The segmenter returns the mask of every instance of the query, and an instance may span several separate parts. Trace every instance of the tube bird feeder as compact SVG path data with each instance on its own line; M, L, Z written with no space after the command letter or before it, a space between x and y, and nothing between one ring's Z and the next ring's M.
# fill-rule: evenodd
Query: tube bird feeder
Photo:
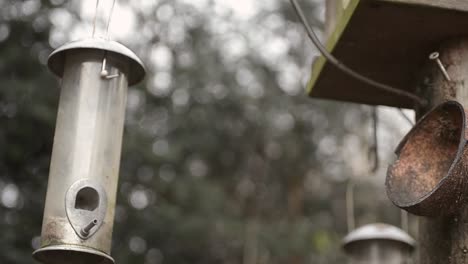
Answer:
M373 264L377 263L382 264L407 264L415 247L416 241L401 229L390 225L378 223L366 225L353 231L346 236L343 241L343 248L349 258L349 264Z
M42 227L41 247L32 254L36 260L46 264L65 263L74 264L83 263L92 264L97 263L110 264L115 263L110 254L122 140L128 86L139 82L145 77L145 69L140 59L126 47L116 42L102 39L92 38L66 44L55 51L49 56L48 65L53 73L62 79L61 93L47 191Z

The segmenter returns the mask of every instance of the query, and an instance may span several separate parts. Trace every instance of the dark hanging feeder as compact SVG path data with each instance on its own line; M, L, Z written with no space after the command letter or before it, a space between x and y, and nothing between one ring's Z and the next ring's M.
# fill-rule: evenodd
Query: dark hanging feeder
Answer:
M428 216L450 215L456 213L458 209L466 200L466 193L468 186L466 178L466 170L468 154L467 143L468 132L466 128L466 115L462 105L453 101L448 101L438 106L422 118L401 142L396 151L398 158L389 168L386 181L387 194L395 205L414 214Z
M116 196L128 85L134 85L144 78L145 70L141 61L132 51L117 42L94 38L68 43L54 51L49 58L48 65L51 71L62 79L61 92L48 185L41 237L41 248L33 253L34 258L45 264L98 264L111 264L115 262L110 255Z
M343 248L349 258L349 264L404 264L408 263L412 253L415 248L415 241L407 233L400 229L390 225L378 223L366 225L353 231L346 236L343 241Z

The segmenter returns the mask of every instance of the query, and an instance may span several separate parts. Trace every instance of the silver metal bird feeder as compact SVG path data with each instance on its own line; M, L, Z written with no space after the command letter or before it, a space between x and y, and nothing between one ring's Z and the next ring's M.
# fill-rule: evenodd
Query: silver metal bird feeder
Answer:
M415 248L415 241L407 233L400 229L390 225L378 223L363 226L353 231L346 236L343 241L343 247L350 259L349 264L373 264L377 263L382 264L405 264L409 263L411 255Z
M127 88L139 82L144 78L145 70L141 61L134 53L124 46L116 42L102 39L92 38L69 43L54 51L49 58L48 65L51 71L63 80L56 127L41 236L41 248L33 253L34 258L45 264L66 263L70 264L81 263L101 263L110 264L115 262L110 255L116 196L126 104Z

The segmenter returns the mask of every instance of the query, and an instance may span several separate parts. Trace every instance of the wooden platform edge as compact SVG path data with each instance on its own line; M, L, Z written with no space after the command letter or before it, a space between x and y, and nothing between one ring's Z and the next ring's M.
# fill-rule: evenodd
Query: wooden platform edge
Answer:
M344 32L347 26L354 14L358 6L364 1L370 1L368 0L350 0L350 2L342 14L342 15L336 25L336 29L331 34L327 40L325 46L329 52L333 52ZM441 8L455 11L468 12L468 1L464 2L460 0L457 1L445 0L435 2L434 0L379 0L379 1L395 3L395 4L416 5L435 8ZM310 96L312 96L313 89L319 78L327 62L323 56L319 56L312 64L311 76L307 84L306 93Z
M346 28L361 0L351 0L347 7L343 12L342 15L336 25L336 28L330 36L326 42L325 46L329 52L333 52L333 51L339 40L343 34ZM327 61L323 56L318 56L320 57L316 58L312 65L312 72L311 77L307 85L307 92L310 96L314 87Z
M452 10L457 11L468 12L468 1L464 0L442 0L438 1L430 0L383 0L383 1L401 4L413 5L417 5L427 7L440 8Z

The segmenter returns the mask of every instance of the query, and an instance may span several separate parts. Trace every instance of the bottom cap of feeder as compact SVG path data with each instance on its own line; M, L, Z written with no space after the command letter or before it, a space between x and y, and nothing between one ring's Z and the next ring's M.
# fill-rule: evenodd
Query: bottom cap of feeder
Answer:
M36 250L33 254L33 257L38 261L43 263L54 264L89 264L93 263L106 264L114 264L114 259L107 254L93 249L75 245L59 245L55 246L50 246Z

